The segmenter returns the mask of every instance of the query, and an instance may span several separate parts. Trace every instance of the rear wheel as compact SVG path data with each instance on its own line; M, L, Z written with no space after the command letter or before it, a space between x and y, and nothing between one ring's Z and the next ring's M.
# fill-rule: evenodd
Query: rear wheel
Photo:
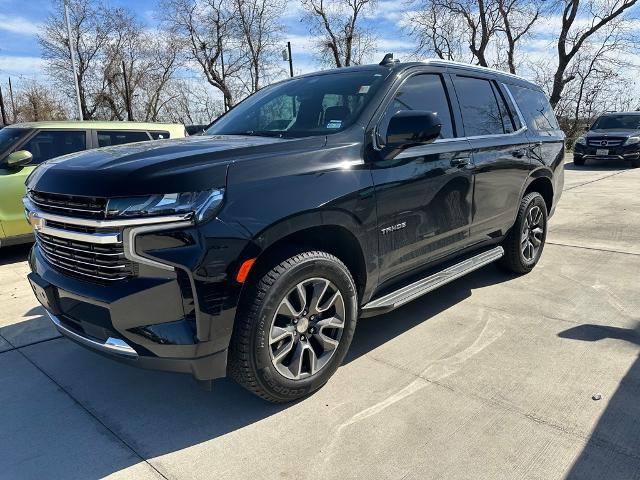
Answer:
M573 162L575 166L583 166L585 163L585 159L583 158L574 156L573 158Z
M505 254L499 263L503 268L516 273L527 273L535 267L542 253L545 244L547 231L547 211L546 204L540 193L534 192L528 194L522 199L515 224L503 243Z
M631 160L631 167L634 168L639 168L640 166L640 159L633 159L635 160Z
M270 401L283 402L295 400L311 393L325 384L342 362L351 342L357 320L357 296L355 284L346 266L334 256L322 251L308 251L293 256L272 267L251 286L245 297L247 303L236 319L230 347L229 373L239 383L252 392Z

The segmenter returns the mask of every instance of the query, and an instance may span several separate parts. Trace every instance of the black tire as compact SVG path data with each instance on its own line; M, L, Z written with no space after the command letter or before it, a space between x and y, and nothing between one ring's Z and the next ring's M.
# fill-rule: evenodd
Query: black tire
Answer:
M585 164L585 159L574 156L573 158L573 162L575 166L584 166Z
M326 383L342 362L349 348L356 326L358 306L356 285L347 267L336 256L320 251L306 251L292 256L274 266L268 266L258 273L256 279L243 296L243 304L235 321L229 352L228 373L237 382L251 392L271 402L289 402L311 394ZM270 335L273 325L282 318L275 313L302 282L313 282L318 278L328 280L333 290L339 290L345 317L337 345L324 365L314 373L305 372L306 378L290 379L279 371L276 362ZM313 334L310 307L308 338L304 339L304 333L296 331L303 322L299 322L296 327L289 325L292 335L298 336L297 342L305 340L311 346ZM316 334L323 330L317 327ZM315 303L319 307L321 298Z
M536 192L531 192L522 199L518 212L515 224L507 236L503 243L505 254L498 263L502 267L508 271L520 274L524 274L530 272L538 262L543 250L545 244L547 231L547 211L546 204L540 193ZM527 250L527 253L531 253L528 259L524 250L523 236L526 229L528 233L529 231L526 226L529 219L530 212L541 212L541 223L542 233L534 238L540 241L539 248L534 252ZM528 239L532 238L528 235Z
M632 160L631 161L631 167L634 168L639 168L640 166L640 159L634 159Z

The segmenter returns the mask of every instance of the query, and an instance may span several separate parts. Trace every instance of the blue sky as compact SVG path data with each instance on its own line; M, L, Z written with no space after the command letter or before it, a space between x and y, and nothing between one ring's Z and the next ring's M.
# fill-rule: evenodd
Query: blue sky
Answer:
M38 27L53 10L53 3L49 0L0 0L0 83L5 83L9 75L18 83L21 79L44 79L40 57L40 50L37 40ZM402 1L382 0L378 2L377 15L367 16L366 21L379 35L378 48L371 55L371 62L380 59L386 51L393 51L400 56L413 50L413 45L400 30L398 24L405 8ZM301 11L298 2L289 2L285 15L282 19L285 29L283 40L283 48L288 40L292 42L295 73L301 73L318 69L319 65L310 50L313 40L308 31L307 26L300 21ZM150 0L108 0L108 5L115 7L122 6L134 10L141 20L152 26L155 22L154 17L158 2ZM283 61L283 69L288 66Z

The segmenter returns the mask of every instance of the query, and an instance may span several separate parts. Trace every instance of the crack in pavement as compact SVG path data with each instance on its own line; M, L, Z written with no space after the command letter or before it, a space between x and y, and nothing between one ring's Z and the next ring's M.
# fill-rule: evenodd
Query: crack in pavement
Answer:
M62 336L60 336L17 347L15 346L5 338L8 344L13 347L10 351L15 351L19 354L52 382L63 392L77 405L83 410L92 418L109 432L136 457L146 464L157 474L165 480L170 480L167 476L161 472L145 458L132 447L127 441L122 438L93 412L87 407L68 390L27 356L22 350L26 347L62 338Z
M618 250L602 248L582 246L578 245L557 242L549 241L544 242L551 245L580 249L584 249L588 250L619 254L636 256L640 256L640 254L632 252L626 252Z
M582 186L588 185L615 176L633 171L632 169L628 169L626 170L622 170L606 176L602 177L576 185L569 187L563 189L563 192L566 192Z

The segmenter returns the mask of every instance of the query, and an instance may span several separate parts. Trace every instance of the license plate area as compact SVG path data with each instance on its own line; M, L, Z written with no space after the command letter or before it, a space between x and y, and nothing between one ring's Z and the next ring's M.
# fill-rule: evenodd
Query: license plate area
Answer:
M596 155L599 156L608 156L609 154L609 150L607 149L596 149Z
M28 280L37 299L41 303L44 308L53 314L56 315L60 314L60 310L57 292L55 287L34 273L30 273L28 276Z

